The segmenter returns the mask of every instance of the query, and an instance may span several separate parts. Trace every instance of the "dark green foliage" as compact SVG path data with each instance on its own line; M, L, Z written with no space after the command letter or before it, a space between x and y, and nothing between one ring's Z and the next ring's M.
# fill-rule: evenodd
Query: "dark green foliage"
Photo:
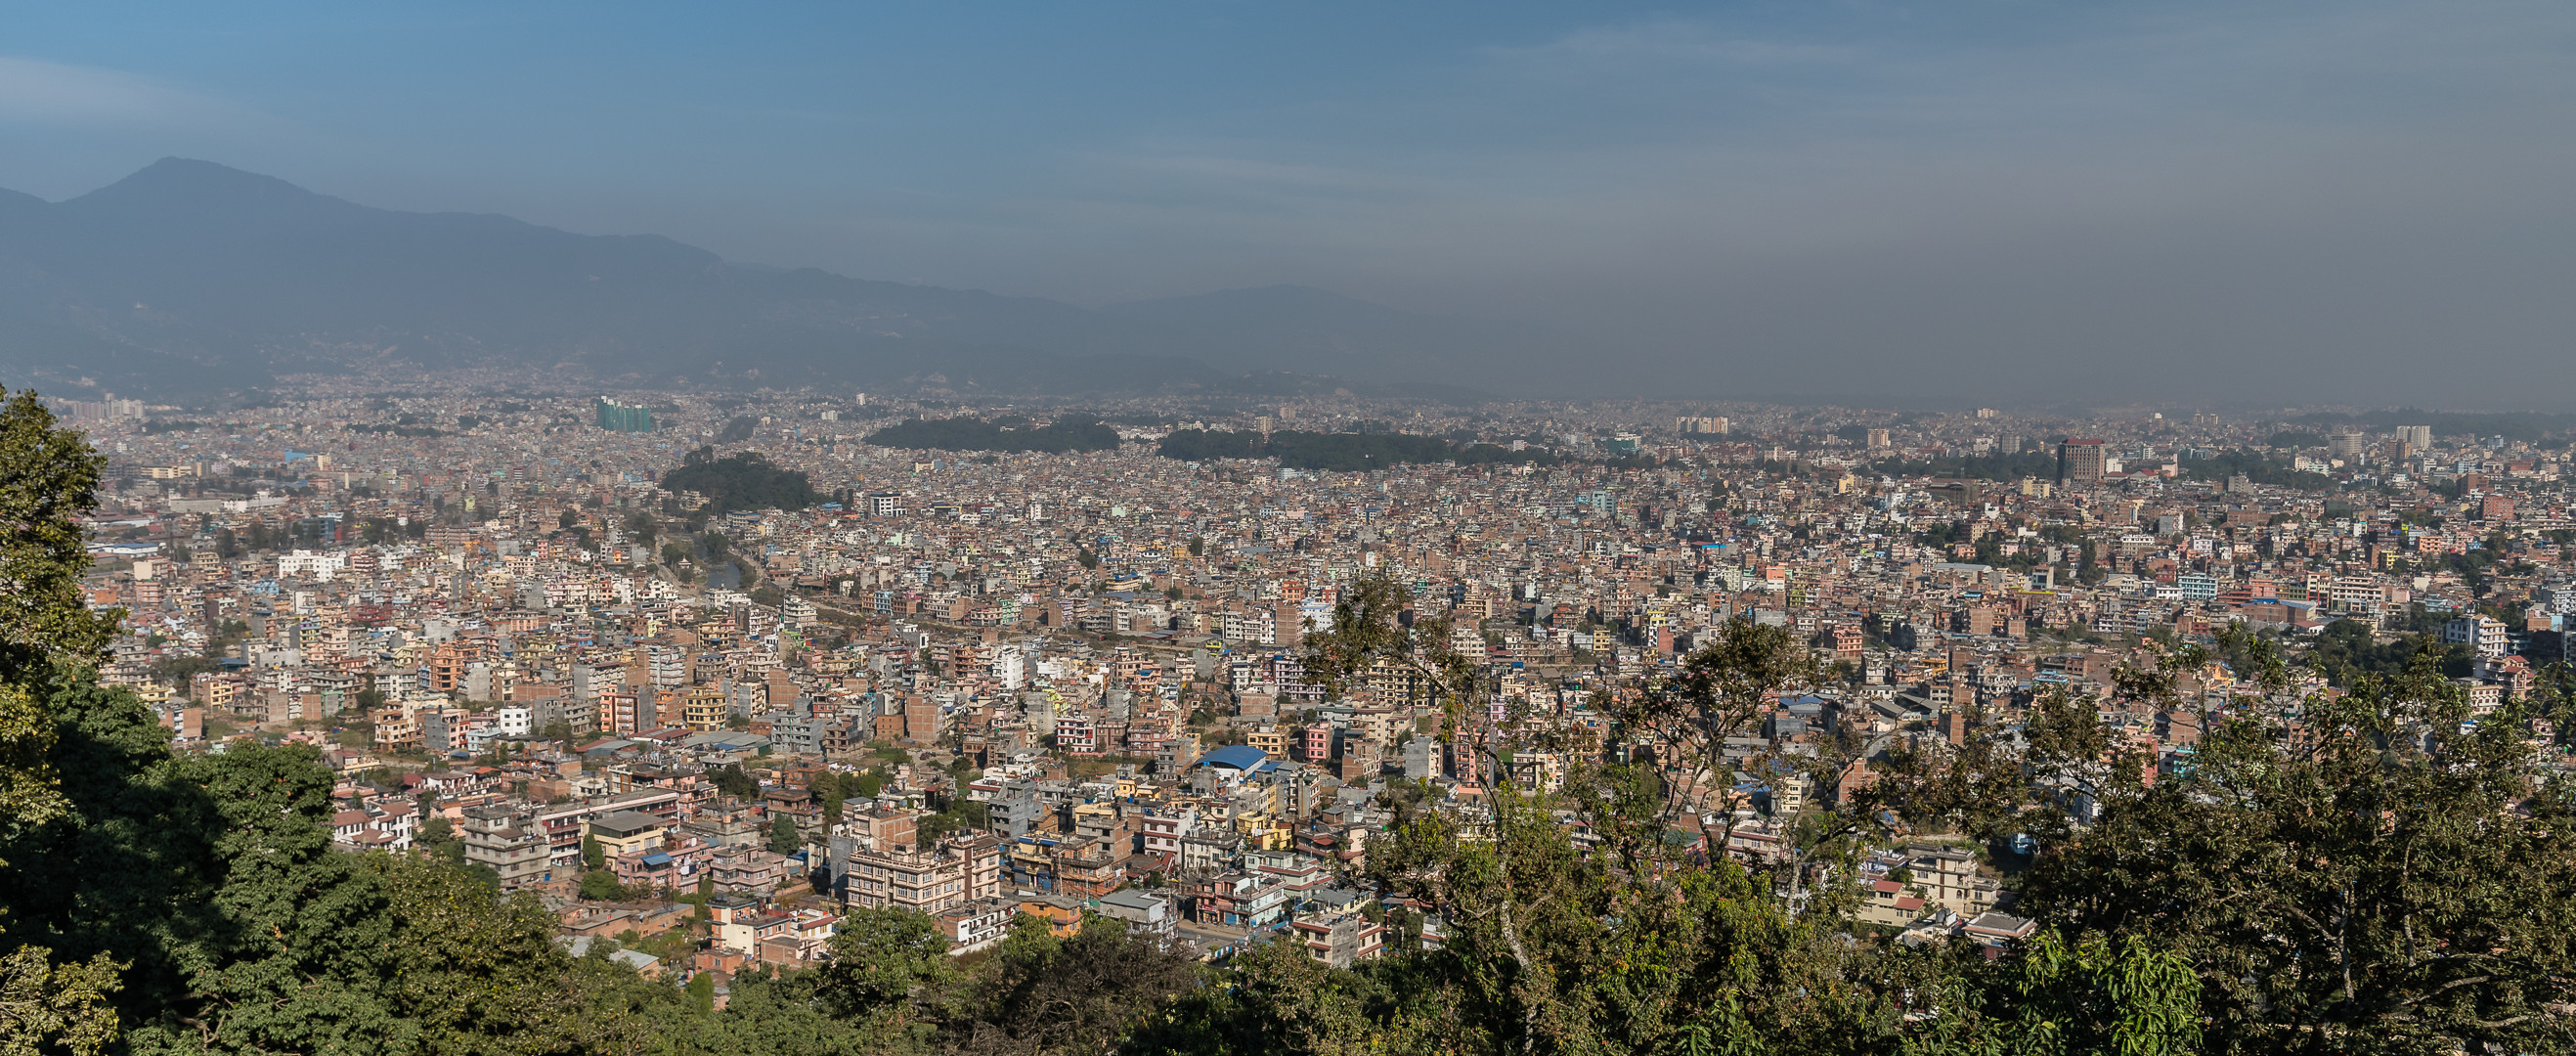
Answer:
M359 857L328 848L331 776L311 748L238 745L223 755L173 756L151 714L128 693L65 677L49 687L72 813L8 843L0 890L15 931L42 935L62 952L103 953L126 966L116 1001L130 1051L478 1051L503 1038L534 1039L571 1028L564 960L551 944L552 919L532 902L499 903L485 883L444 862Z
M816 799L825 801L858 799L862 800L873 799L882 786L886 775L880 770L873 769L863 772L830 772L814 776L811 791Z
M2089 934L2148 937L2177 949L2200 970L2212 1052L2336 1051L2361 1053L2442 1051L2566 1051L2576 1043L2576 1023L2561 1010L2576 963L2576 794L2565 779L2534 780L2518 703L2473 723L2465 700L2425 653L2394 678L2362 677L2344 697L2313 696L2300 705L2305 737L2287 741L2256 719L2229 720L2202 741L2191 775L2111 798L2095 827L2039 861L2026 879L2027 900L2052 923Z
M2403 425L2429 425L2437 438L2500 435L2512 440L2535 442L2552 433L2562 433L2576 425L2576 415L2544 412L2438 412L2413 409L2400 409L2356 413L2320 412L2289 420L2295 423L2320 427L2339 425L2358 426L2377 433Z
M625 983L647 1010L658 1013L652 1025L659 1033L659 1045L648 1051L711 1056L860 1056L925 1051L913 1037L879 1019L852 1019L835 1013L814 995L816 971L782 975L746 974L734 978L726 1010L710 1015L699 1014L693 1007L686 1016L670 1017L665 988L646 983Z
M2021 956L1993 961L1973 958L1938 990L1938 1015L1904 1042L1904 1056L1983 1056L1994 1053L2115 1053L2124 1056L2184 1056L2205 1051L2198 1002L2202 988L2189 963L2174 952L2134 938L2118 944L2097 935L2071 947L2053 932L2040 932Z
M758 417L750 415L741 415L730 419L717 435L716 442L720 444L738 443L750 439L754 434L759 424Z
M948 943L936 920L926 914L895 908L862 908L850 912L830 942L834 960L818 971L814 985L817 996L845 1015L860 1016L894 1008L908 1000L917 987L942 985L958 977L948 953Z
M96 660L113 634L120 612L88 612L80 595L80 580L91 564L78 518L93 509L104 459L76 433L58 428L54 417L32 390L22 390L0 403L0 487L0 583L6 583L10 604L0 608L0 676L14 680L59 663L85 664Z
M742 769L738 763L729 763L716 769L711 775L712 783L721 794L745 800L757 799L759 793L759 783Z
M960 798L953 801L944 809L936 813L921 816L916 821L916 838L920 846L930 846L951 833L983 829L988 823L987 807L983 802Z
M415 841L432 858L454 864L462 864L464 860L464 844L453 832L453 824L444 816L432 816L424 822Z
M614 874L604 869L593 868L585 872L580 881L578 890L581 898L596 901L623 901L629 897L629 893L620 883Z
M198 656L171 656L152 661L148 669L152 679L178 686L186 686L194 675L215 673L221 670L221 663L212 657Z
M947 1051L963 1054L1027 1054L1103 1051L1143 1017L1197 981L1195 963L1187 957L1162 950L1153 938L1131 933L1116 921L1092 916L1073 938L1057 938L1038 918L1021 916L991 963L984 966L957 997L955 1009L941 1025L940 1038Z
M708 511L715 513L768 509L801 510L821 500L804 472L779 468L758 452L741 452L718 459L712 447L702 447L686 455L682 466L667 473L660 483L668 491L695 491L708 498Z
M2466 646L2443 646L2428 635L2400 635L2385 644L2376 642L2371 628L2361 621L2342 619L2329 624L2318 634L2314 648L2304 656L2305 664L2327 674L2336 686L2348 686L2363 676L2387 678L2401 674L2412 664L2419 653L2432 653L2437 668L2454 676L2467 674L2473 655Z
M785 854L793 853L803 847L803 842L792 819L786 814L774 815L768 842L769 849L774 853Z
M1042 427L1029 428L1024 421L1014 428L1006 428L1004 424L975 418L913 419L870 433L865 442L885 447L959 451L1031 452L1060 453L1116 450L1121 442L1115 429L1089 416L1066 416Z

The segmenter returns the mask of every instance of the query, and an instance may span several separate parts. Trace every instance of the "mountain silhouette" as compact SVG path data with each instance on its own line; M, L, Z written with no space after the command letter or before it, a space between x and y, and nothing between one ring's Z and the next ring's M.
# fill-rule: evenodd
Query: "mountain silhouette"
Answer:
M554 369L609 385L710 388L829 386L1003 394L1221 390L1245 373L1331 374L1367 382L1477 382L1455 368L1490 325L1420 316L1297 286L1227 292L1092 311L1052 300L848 278L820 270L744 266L660 236L586 236L492 215L374 209L210 162L171 158L96 191L58 203L0 190L0 379L68 395L93 390L176 396L251 389L287 374L496 366Z

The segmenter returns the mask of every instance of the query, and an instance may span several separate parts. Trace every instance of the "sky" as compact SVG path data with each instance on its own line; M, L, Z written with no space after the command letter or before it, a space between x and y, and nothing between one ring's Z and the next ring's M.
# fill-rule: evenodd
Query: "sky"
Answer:
M1670 394L2139 402L2568 407L2576 394L2576 3L2471 0L2243 3L1813 2L1769 4L1202 3L0 5L0 186L61 200L173 155L221 162L373 206L500 213L581 232L664 234L738 260L1098 304L1297 282L1409 309L1520 320L1558 336L1602 390Z

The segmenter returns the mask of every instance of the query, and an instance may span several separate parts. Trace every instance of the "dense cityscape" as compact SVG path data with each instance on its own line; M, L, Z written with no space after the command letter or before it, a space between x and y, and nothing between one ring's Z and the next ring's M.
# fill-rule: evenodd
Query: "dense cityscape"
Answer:
M2288 744L2315 737L2302 708L2427 657L2476 721L2559 694L2576 538L2567 506L2568 423L2551 416L2312 411L2055 415L1633 402L1452 404L1339 396L1282 402L1130 400L1084 406L820 393L506 395L349 392L226 410L55 401L106 459L84 600L121 619L97 677L145 702L182 753L305 744L329 767L333 846L461 863L501 896L539 899L559 941L727 1004L736 980L827 963L850 911L918 913L955 958L997 950L1025 918L1065 935L1106 926L1213 965L1274 943L1336 970L1441 950L1460 910L1377 858L1420 811L1490 827L1499 796L1545 805L1608 765L1642 763L1672 804L1668 849L1699 862L1731 859L1880 944L2015 950L2041 927L2015 900L2044 826L2094 823L2093 789L1982 829L1921 811L1821 857L1801 821L1879 808L1873 788L1997 744L2027 745L2050 701L2081 700L2144 786L2189 773L2212 725L2249 718ZM1757 690L1705 753L1617 703L1685 678L1696 650L1769 627L1805 673ZM1309 670L1373 583L1395 589L1401 625L1443 634L1335 674ZM2540 775L2575 766L2547 719L2519 709ZM1551 826L1597 850L1592 820L1557 807ZM1444 681L1431 655L1470 672L1471 700ZM1215 436L1262 457L1194 457Z
M189 4L11 5L0 55L0 1056L2538 1056L2576 1052L2576 296L2576 6L2563 3L1991 3Z

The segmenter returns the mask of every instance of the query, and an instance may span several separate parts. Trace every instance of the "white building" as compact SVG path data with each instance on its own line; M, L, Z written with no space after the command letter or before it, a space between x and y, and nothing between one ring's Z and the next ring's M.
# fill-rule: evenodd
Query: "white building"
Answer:
M2507 630L2503 623L2487 616L2474 614L2447 622L2442 630L2442 641L2446 644L2469 645L2477 655L2484 657L2500 657L2506 654L2508 646Z

